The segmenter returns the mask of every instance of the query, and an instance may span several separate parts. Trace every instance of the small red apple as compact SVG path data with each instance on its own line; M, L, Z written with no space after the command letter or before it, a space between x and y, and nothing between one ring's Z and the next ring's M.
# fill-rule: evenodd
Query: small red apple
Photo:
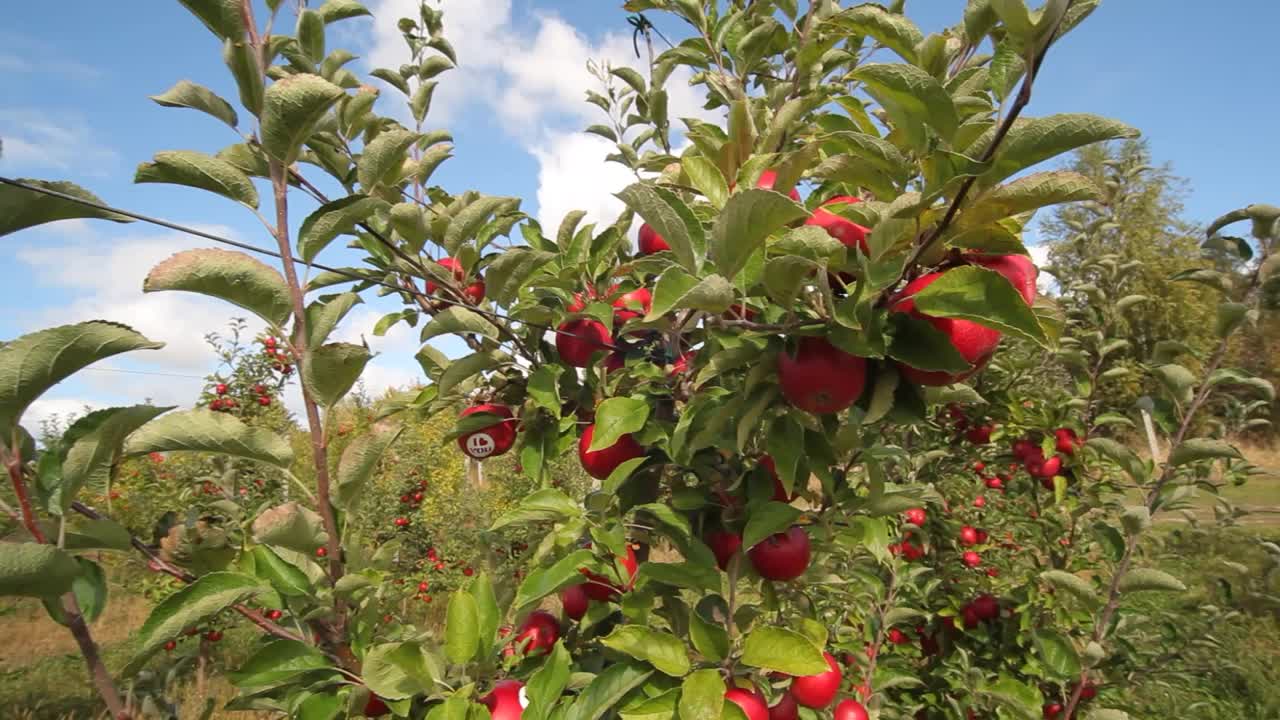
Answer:
M638 561L633 547L628 545L626 557L623 561L623 565L627 572L627 582L625 586L620 586L608 577L588 571L585 567L580 570L588 580L583 586L584 591L590 599L600 602L616 601L621 593L628 591L633 587L638 570Z
M460 261L450 257L445 257L436 262L443 268L451 272L455 281L462 282L465 277L465 271ZM429 295L435 294L439 287L435 282L428 280L426 283L426 293Z
M971 427L964 435L971 444L981 445L989 444L994 427L988 424Z
M735 704L744 712L748 720L769 720L769 712L767 704L760 694L746 689L734 687L727 690L724 699Z
M641 225L638 235L638 250L640 255L648 255L662 251L670 250L670 246L661 235L648 224L646 223Z
M762 172L756 184L757 188L773 190L777 180L777 171L770 169ZM797 189L794 186L789 193L789 197L797 202L801 202L801 197Z
M407 527L410 522L408 518L404 517L397 517L394 522L395 526L400 528Z
M514 643L516 647L524 647L524 652L530 656L546 654L554 647L560 633L559 622L555 616L547 612L538 610L531 613L519 627L516 633Z
M986 468L986 464L981 461L976 461L972 467L974 471L978 473L982 473Z
M822 337L802 337L794 356L785 352L778 357L778 374L783 396L794 406L815 414L837 413L851 406L863 394L866 378L866 360L837 349Z
M163 647L166 652L170 652L174 650L177 645L176 641L171 640L164 643Z
M631 319L643 317L648 314L652 306L652 294L650 290L643 287L620 295L613 301L612 305L615 309L615 324L620 325Z
M910 638L908 634L897 628L890 628L887 634L887 639L891 644L900 645L910 643Z
M936 329L948 337L951 344L964 359L972 366L970 370L954 374L940 371L925 371L899 363L899 368L903 376L910 381L920 385L938 386L951 384L968 377L982 367L994 352L1001 338L1000 332L967 320L956 318L932 317L916 310L913 296L941 278L944 273L938 272L924 275L909 283L898 295L890 310L896 313L907 313L927 321Z
M985 507L986 502L985 497L980 495L975 498L973 505L976 508L981 508Z
M959 540L962 545L967 546L971 546L978 543L978 534L976 529L968 525L964 525L959 532Z
M996 271L1009 280L1028 305L1033 305L1037 296L1037 279L1039 271L1028 257L1021 255L994 255L966 254L965 259L972 263Z
M1027 438L1019 438L1012 443L1012 453L1019 462L1025 462L1039 451L1039 446Z
M566 616L574 620L581 620L589 609L590 599L582 585L573 585L561 591L561 600Z
M491 720L520 720L524 709L527 705L523 683L516 680L505 680L495 683L493 690L479 701L489 709Z
M579 441L579 456L581 464L588 474L595 478L602 480L608 478L617 467L632 459L641 457L646 453L630 434L623 434L612 446L596 451L589 451L594 431L594 425L588 425Z
M1082 443L1077 433L1073 429L1067 428L1059 428L1054 431L1056 443L1056 449L1059 453L1069 456L1074 455L1076 449L1080 447Z
M705 542L712 551L721 570L726 570L733 555L741 549L742 541L741 535L724 530L711 530L705 534Z
M924 508L917 507L909 509L903 513L905 521L918 527L923 527L927 518Z
M423 581L418 584L418 588L419 592L427 592L429 589L429 582Z
M469 457L478 460L499 456L510 450L516 440L516 426L511 409L504 405L485 403L469 407L460 414L460 418L481 413L494 415L503 419L499 422L463 435L457 438L458 447Z
M557 351L564 362L575 367L586 367L590 365L592 354L609 350L611 338L604 324L588 317L565 322L558 326L555 339Z
M270 397L266 396L259 396L257 399L258 404L263 407L270 406L272 401Z
M826 206L859 203L862 199L852 196L837 196L823 202L812 214L804 224L823 228L831 237L836 239L849 248L857 248L864 254L869 254L867 239L870 230L842 216L824 209Z
M363 715L367 717L380 717L388 714L391 710L380 697L370 694L363 710Z
M220 383L215 386L215 393L220 396L222 395L226 395L228 391L228 387L225 383Z
M769 720L798 720L799 716L798 706L794 697L788 692L782 694L776 703L768 708L768 716Z
M863 704L851 699L846 699L837 705L833 716L833 720L869 720L869 715Z
M971 551L967 551L962 554L962 563L969 568L975 568L981 565L981 557L977 552Z
M797 677L792 680L789 691L799 705L816 709L825 708L833 702L840 688L842 677L836 660L830 653L824 652L824 656L828 664L828 670L814 675Z
M1027 468L1028 472L1035 477L1045 479L1052 478L1060 473L1062 465L1062 460L1061 456L1056 455L1039 462L1034 461L1029 461Z
M772 535L749 549L748 556L753 566L760 575L768 580L783 581L792 580L804 574L810 563L811 553L809 537L803 528L794 526L787 531Z
M1044 719L1047 720L1060 720L1064 707L1060 704L1055 702L1044 704L1042 711Z
M323 558L327 556L327 547L321 547L316 549L315 554L318 557Z

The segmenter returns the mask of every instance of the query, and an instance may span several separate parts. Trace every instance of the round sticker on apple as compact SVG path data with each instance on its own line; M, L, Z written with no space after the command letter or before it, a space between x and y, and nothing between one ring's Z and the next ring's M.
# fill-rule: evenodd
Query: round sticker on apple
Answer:
M467 453L472 457L476 459L483 459L493 454L496 449L496 444L492 436L483 432L478 432L473 434L467 439L466 444Z

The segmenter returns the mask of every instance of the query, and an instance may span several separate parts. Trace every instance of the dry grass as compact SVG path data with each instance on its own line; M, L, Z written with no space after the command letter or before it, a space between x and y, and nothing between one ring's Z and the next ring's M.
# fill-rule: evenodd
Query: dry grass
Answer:
M50 618L38 600L22 599L7 607L8 612L0 616L0 673L30 665L43 659L78 653L78 647L68 631ZM117 592L111 597L103 614L90 628L96 642L104 646L116 645L123 642L142 625L152 606L143 598Z

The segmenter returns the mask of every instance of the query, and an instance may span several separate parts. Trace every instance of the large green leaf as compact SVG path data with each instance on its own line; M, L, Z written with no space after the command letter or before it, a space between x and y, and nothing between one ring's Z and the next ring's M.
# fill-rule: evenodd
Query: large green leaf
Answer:
M105 487L109 479L112 466L118 461L126 437L150 421L173 408L140 405L131 407L115 408L93 414L99 418L94 428L76 438L67 450L62 463L61 481L57 492L59 507L65 511L76 496L78 490L86 485L93 487Z
M495 303L501 305L508 305L515 301L521 288L545 265L556 257L555 253L525 248L512 248L502 253L491 263L487 266L485 274L485 295Z
M422 342L441 335L452 334L458 335L473 334L495 340L499 337L498 328L494 323L478 313L465 307L455 305L448 308L434 316L423 328L419 337Z
M109 595L106 574L98 564L86 558L78 557L74 559L81 570L73 581L70 590L76 600L84 621L88 623L94 623L105 609ZM41 598L46 610L52 619L66 627L69 623L60 597L54 596Z
M563 492L554 488L543 488L527 495L512 509L499 518L490 529L497 530L507 526L539 522L560 522L579 515L581 511L579 504Z
M280 557L276 552L267 546L259 545L252 548L253 567L254 575L267 581L282 596L303 596L311 594L312 590L310 581L303 570Z
M70 219L102 219L120 223L134 222L131 218L107 211L100 210L71 201L10 185L0 185L0 237L30 227ZM73 183L61 181L48 181L20 178L19 181L34 187L39 187L99 204L104 203L98 196Z
M1006 184L995 187L978 196L957 218L956 229L963 230L982 226L1019 214L1062 203L1096 200L1100 197L1099 188L1088 178L1072 171L1050 171L1024 176Z
M304 142L308 140L323 117L344 93L341 88L316 75L310 74L296 74L277 81L266 89L260 131L262 147L270 156L288 165L294 162Z
M327 24L346 19L363 16L368 16L372 14L368 8L356 0L327 0L318 8L318 12Z
M758 626L745 637L742 659L743 664L765 670L780 672L795 676L813 675L827 671L829 667L822 650L809 638L803 634L779 627Z
M304 220L298 232L297 245L298 256L310 263L333 240L341 234L351 233L357 224L365 222L381 211L388 209L391 205L381 198L368 196L361 194L354 194L325 204L314 211Z
M616 194L626 205L633 210L666 241L677 260L688 272L697 273L706 252L706 241L701 222L681 199L669 190L644 183L635 183Z
M238 117L235 110L228 102L206 87L187 80L182 80L162 94L150 96L151 100L165 107L186 108L198 110L220 120L234 129L238 123Z
M946 141L951 141L959 124L959 119L951 97L937 79L920 68L905 64L874 64L862 65L850 75L852 79L861 81L869 94L881 104L889 115L904 126L925 124L931 127Z
M692 308L714 313L722 313L732 304L734 297L734 287L723 277L715 273L699 281L679 267L671 266L660 276L655 286L651 309L645 319L651 321L658 319L675 309Z
M302 364L302 379L313 399L326 408L334 406L345 396L356 383L372 355L367 346L348 343L330 343L318 347L310 348L304 356Z
M82 323L51 328L24 335L0 346L0 444L8 445L23 413L31 403L52 387L79 370L102 359L137 349L159 349L164 343L154 343L127 326L103 321L91 321Z
M1032 635L1033 644L1042 663L1060 678L1066 679L1078 677L1081 670L1080 660L1075 648L1067 637L1051 630L1035 630Z
M391 185L397 182L403 173L408 150L421 137L416 133L397 128L380 133L373 141L366 145L357 162L357 175L360 185L367 191L371 191L380 185Z
M332 663L317 649L303 642L287 639L278 639L267 643L236 669L228 674L228 678L233 685L242 688L264 687L274 685L301 674L332 667Z
M193 151L167 151L155 154L152 162L139 164L134 179L135 183L156 183L182 185L207 191L227 198L255 209L259 207L258 192L249 177L240 169L228 162L206 154Z
M1187 589L1186 585L1180 580L1166 572L1153 568L1139 568L1128 571L1121 579L1118 588L1123 593L1128 593L1151 590L1181 592Z
M1167 462L1171 465L1176 466L1200 460L1221 458L1228 459L1243 459L1242 453L1225 441L1207 438L1193 438L1186 440L1171 452Z
M863 4L849 9L830 17L827 22L849 33L872 38L882 45L894 51L908 62L914 64L917 60L916 48L924 39L923 33L911 21L901 14L892 13L880 6L872 4Z
M172 290L192 292L224 300L254 313L273 326L282 326L292 312L292 302L288 286L278 271L242 252L212 248L183 251L154 266L144 281L143 292L152 292Z
M689 673L691 666L687 649L683 641L671 634L639 625L624 625L615 628L607 637L601 639L601 643L605 646L651 664L656 670L673 677L680 677Z
M619 701L631 691L647 681L654 671L643 666L619 663L610 666L594 678L581 693L566 715L566 720L598 720L610 712Z
M235 604L245 601L268 590L256 577L231 572L215 572L200 577L194 582L171 595L154 608L142 627L133 636L136 651L130 666L136 668L164 643L179 636L187 628L196 627Z
M886 353L894 359L921 370L963 373L972 367L959 352L946 334L936 328L924 318L918 318L905 313L894 313L889 316L894 335Z
M790 223L807 217L806 209L788 197L774 191L761 189L747 189L732 195L717 218L712 230L709 252L720 275L731 281L746 266L749 258L764 246L768 236Z
M252 525L253 538L260 543L281 547L308 555L327 543L328 535L324 529L321 517L314 511L295 502L288 502L264 511L255 518Z
M571 659L569 652L565 649L563 640L559 640L539 668L530 678L526 688L526 694L529 704L524 708L522 720L546 720L561 697L570 677Z
M993 682L983 682L974 690L978 694L993 697L1004 706L1026 720L1040 720L1042 716L1043 696L1038 688L1006 675L1002 675Z
M947 271L939 278L913 296L917 311L929 316L960 318L1047 346L1048 340L1034 312L1010 282L997 272L978 266L962 266Z
M1121 138L1129 138L1138 136L1137 130L1121 122L1089 114L1058 114L1016 122L992 160L991 167L981 176L984 185L992 185L1025 169L1057 156L1090 144ZM974 141L974 148L985 149L994 136L994 130Z
M362 668L362 678L371 692L384 699L397 700L433 692L435 688L431 670L421 646L415 642L379 644L371 648L366 654Z
M682 685L682 691L678 707L680 720L712 720L720 718L722 709L725 704L725 683L717 669L703 669L692 673L686 677Z
M67 592L80 572L80 568L73 556L53 545L34 543L4 542L0 544L0 596L52 597Z
M364 495L365 484L372 475L380 458L399 436L403 429L401 424L384 421L374 424L369 432L361 435L343 450L336 474L336 491L331 499L336 506L349 511L357 506Z
M495 196L484 196L467 205L452 218L444 234L442 243L449 254L456 254L465 242L473 240L495 212L498 212L514 203L512 198Z
M518 611L531 604L537 602L545 597L579 581L581 568L592 562L593 557L590 550L582 549L572 552L549 567L535 569L529 573L521 584L511 607Z
M323 344L328 337L350 310L362 301L358 294L351 292L345 292L332 297L326 297L311 303L305 308L306 326L308 337L308 347L317 347Z
M238 39L245 35L244 19L240 0L179 0L180 3L205 24L208 29L221 39Z
M792 526L801 513L798 509L781 502L767 502L750 508L748 520L742 538L744 549L749 549L770 536L777 533L783 532Z
M1059 570L1050 570L1041 573L1040 578L1092 605L1098 603L1098 596L1093 586L1089 581L1074 574Z
M597 406L592 441L588 451L594 452L613 446L623 435L638 432L644 428L649 416L650 404L646 398L620 397L607 398Z
M487 572L480 572L470 583L467 589L475 600L477 611L477 627L480 644L480 653L484 655L492 651L497 635L500 613L497 603L497 598L491 578Z
M200 409L170 413L149 423L130 435L125 445L125 454L132 455L171 451L202 451L227 454L250 459L288 469L293 461L292 449L286 440L270 430L247 425L231 415Z
M478 617L478 610L475 599L470 593L460 590L454 593L449 602L446 620L445 651L452 663L463 664L469 662L476 654L479 648Z

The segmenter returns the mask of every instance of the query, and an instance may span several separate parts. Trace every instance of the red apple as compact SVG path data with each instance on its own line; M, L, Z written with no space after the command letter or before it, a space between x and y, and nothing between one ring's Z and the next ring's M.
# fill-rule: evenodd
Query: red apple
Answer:
M846 699L837 705L833 716L833 720L869 720L868 712L862 704L852 699Z
M602 366L606 373L621 369L625 366L625 361L626 357L624 353L620 351L615 351L610 353L603 359Z
M999 490L1003 488L1003 481L998 477L988 477L984 479L984 485L990 489Z
M1074 455L1076 449L1080 447L1082 443L1075 430L1068 428L1060 428L1054 431L1056 443L1056 450L1060 453L1069 456Z
M1019 438L1013 442L1011 447L1013 456L1020 462L1025 462L1039 451L1039 446L1027 438Z
M582 586L584 591L590 599L600 602L616 601L621 593L629 590L633 587L638 570L638 560L632 547L628 545L626 558L622 561L628 575L627 583L625 587L620 586L608 577L588 571L584 567L581 571L589 581Z
M766 703L760 694L746 689L734 687L727 690L724 696L725 700L732 702L740 708L749 720L769 720L769 711Z
M555 616L545 611L535 611L528 616L520 626L515 636L514 645L518 648L523 646L526 654L530 656L546 654L553 648L559 636L560 631L559 622Z
M1009 281L1023 298L1028 305L1034 304L1037 294L1037 279L1039 271L1027 256L1019 255L992 255L966 254L965 259L974 264L983 266L999 273Z
M675 378L687 373L692 366L696 359L696 352L691 351L682 354L676 359L668 373L669 377Z
M712 530L707 532L704 539L706 543L712 551L721 570L726 570L733 555L741 549L742 541L741 535L724 530Z
M856 248L865 254L869 254L866 240L870 230L850 220L823 208L830 205L841 205L861 202L860 198L852 196L836 196L822 203L820 207L815 210L805 224L823 228L831 237L836 239L849 248Z
M926 511L922 508L918 507L909 509L903 513L905 521L918 527L923 527L927 518Z
M521 720L522 712L527 703L524 697L524 684L516 680L504 680L496 683L492 691L479 701L490 710L491 720Z
M454 280L461 283L465 277L465 271L460 261L449 256L437 261L440 266L452 272ZM439 287L435 282L428 280L426 283L426 292L428 295L435 294Z
M993 353L1001 338L1000 332L967 320L955 318L932 317L916 310L912 297L942 277L944 273L926 274L911 282L898 294L897 299L891 307L891 312L907 313L927 321L947 337L954 348L973 367L966 371L954 374L938 371L925 371L899 363L900 370L906 379L920 385L939 386L951 384L966 378L982 367Z
M962 563L969 568L975 568L981 565L981 557L977 552L971 551L965 551L962 556Z
M792 405L815 414L826 414L839 412L851 406L862 394L866 379L866 360L842 351L820 337L802 337L799 342L795 356L785 352L778 357L778 375L783 395Z
M652 294L650 290L642 287L620 295L613 301L612 305L615 309L615 324L620 325L629 320L647 315L652 305Z
M974 471L978 473L982 473L986 468L986 464L981 461L976 461L972 466Z
M985 497L981 496L977 496L972 505L976 508L981 508L985 507L986 502Z
M980 620L991 620L998 617L1000 608L999 601L993 596L986 593L975 598L966 607L971 608L976 616Z
M770 455L766 454L760 458L759 465L768 471L773 481L773 494L771 499L776 502L791 503L800 495L797 491L788 496L784 486L776 470L776 465L774 460Z
M890 628L887 634L887 639L891 644L900 645L906 644L910 642L910 638L908 634L897 628Z
M640 255L647 255L662 251L670 250L670 247L663 237L647 223L641 225L638 235L638 250Z
M497 404L486 403L473 406L463 411L459 417L466 417L479 413L491 414L504 419L500 422L458 437L457 442L459 448L471 458L479 460L504 454L512 448L516 438L516 425L509 407Z
M966 439L973 444L980 445L989 444L994 427L988 424L971 427L965 434Z
M757 188L773 190L777 180L777 171L770 169L762 172L756 184ZM801 197L797 189L794 186L789 193L789 197L797 202L801 202Z
M482 280L478 280L467 285L463 290L463 297L473 304L478 304L484 299L486 287Z
M1062 712L1064 708L1061 704L1054 702L1043 705L1043 711L1042 709L1044 720L1060 720Z
M798 720L799 715L797 702L789 692L783 694L773 706L769 707L768 714L769 720Z
M367 717L380 717L388 714L390 709L381 698L371 693L367 700L363 710L363 715Z
M798 704L806 707L818 709L826 707L833 702L840 688L842 677L835 658L830 653L824 652L824 656L828 664L828 670L814 675L804 676L794 678L790 686L789 692Z
M561 600L566 616L574 620L581 620L589 608L590 599L582 585L575 585L564 589L561 593Z
M971 546L978 543L978 533L976 529L968 525L964 525L959 532L959 540L962 545L967 546Z
M749 549L748 556L753 566L760 575L768 580L783 581L792 580L802 575L808 567L811 557L810 542L807 533L800 526L794 526L787 531L773 535Z
M555 339L557 351L564 362L575 367L589 367L593 353L609 350L611 343L611 338L605 324L587 317L565 322L558 326Z
M1035 477L1043 479L1049 479L1059 474L1062 464L1062 460L1061 456L1056 455L1041 462L1033 461L1029 461L1027 467L1028 472Z
M579 442L579 457L582 465L589 475L600 480L608 478L615 469L626 461L644 456L645 450L628 434L622 435L613 445L597 451L589 451L594 431L594 425L589 425L585 430Z

